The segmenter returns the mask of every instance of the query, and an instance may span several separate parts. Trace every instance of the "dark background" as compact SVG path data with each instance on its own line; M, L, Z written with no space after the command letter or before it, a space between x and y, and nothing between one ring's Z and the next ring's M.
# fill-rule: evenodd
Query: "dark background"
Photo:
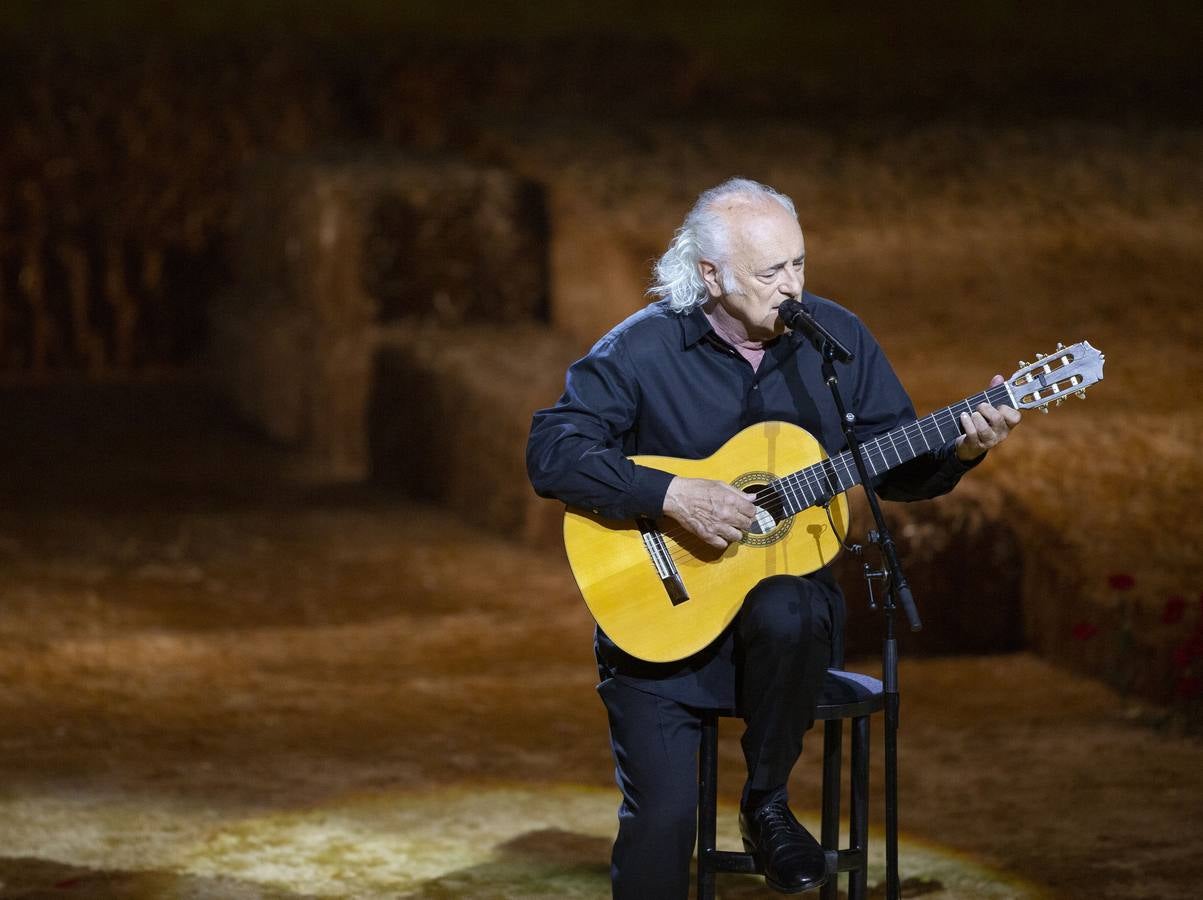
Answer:
M1018 3L797 4L475 3L439 6L380 2L263 4L220 1L212 3L7 3L0 14L7 74L0 90L0 310L0 372L8 374L111 373L193 365L205 346L206 307L214 292L230 283L231 200L239 171L265 154L306 152L333 145L461 153L481 161L505 155L494 136L585 121L636 132L648 121L790 122L848 136L861 144L946 121L1038 130L1049 120L1103 123L1137 133L1161 124L1192 127L1199 122L1199 13L1195 4L1038 4Z

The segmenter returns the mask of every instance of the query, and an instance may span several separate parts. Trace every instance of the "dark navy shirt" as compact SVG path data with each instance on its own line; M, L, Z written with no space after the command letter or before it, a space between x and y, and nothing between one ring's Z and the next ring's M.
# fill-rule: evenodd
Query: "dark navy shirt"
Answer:
M565 391L556 406L534 413L527 453L528 471L536 493L616 519L660 516L671 474L631 462L632 455L659 455L695 459L710 456L741 429L762 421L783 420L806 428L831 455L847 448L835 405L822 376L820 356L802 336L789 332L769 343L757 369L715 333L701 307L677 315L662 301L651 304L614 328L568 370ZM836 364L844 402L858 418L858 438L869 438L916 419L911 402L877 342L855 315L834 302L803 292L803 304L855 355L851 364ZM731 628L709 647L682 661L654 664L634 659L617 648L599 628L596 647L603 676L615 676L641 689L693 705L729 707L735 703ZM884 498L915 501L950 491L971 465L960 462L950 443L881 475L874 484ZM811 576L830 591L839 592L826 568Z

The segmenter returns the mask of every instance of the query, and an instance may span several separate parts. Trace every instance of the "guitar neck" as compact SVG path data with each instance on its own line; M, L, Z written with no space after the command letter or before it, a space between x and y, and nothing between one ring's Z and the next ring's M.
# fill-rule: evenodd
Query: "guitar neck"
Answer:
M960 421L961 413L973 413L979 404L985 402L996 406L1011 402L1006 385L1000 384L877 437L862 441L861 446L869 476L876 477L923 454L940 448L963 433ZM812 506L820 505L859 483L860 477L850 451L846 451L778 479L771 485L780 495L779 504L785 515L792 515Z

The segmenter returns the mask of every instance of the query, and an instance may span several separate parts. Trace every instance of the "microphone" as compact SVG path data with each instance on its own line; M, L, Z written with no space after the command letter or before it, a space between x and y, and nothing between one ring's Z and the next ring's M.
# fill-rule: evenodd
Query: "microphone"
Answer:
M793 299L786 299L778 307L778 316L790 330L796 331L805 336L820 353L826 356L829 347L832 358L841 362L850 362L854 357L850 350L816 320L800 301Z

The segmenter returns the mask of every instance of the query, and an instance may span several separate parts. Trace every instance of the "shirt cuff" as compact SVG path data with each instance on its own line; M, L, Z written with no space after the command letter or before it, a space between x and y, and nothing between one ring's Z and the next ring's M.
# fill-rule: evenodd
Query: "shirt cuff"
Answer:
M949 459L946 465L950 465L957 474L963 474L979 465L986 457L989 451L985 452L973 459L967 462L962 460L956 452L955 446L955 442L950 445L949 454Z
M658 518L663 512L664 499L669 485L674 478L673 474L649 467L636 465L636 474L630 490L630 505L636 511L636 515Z

